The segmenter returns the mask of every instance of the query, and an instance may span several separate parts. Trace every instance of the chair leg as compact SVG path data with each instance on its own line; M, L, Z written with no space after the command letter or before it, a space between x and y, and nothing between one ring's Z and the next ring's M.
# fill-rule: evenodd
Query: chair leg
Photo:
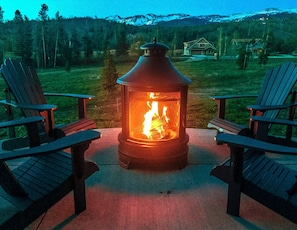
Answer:
M85 210L86 208L86 203L85 182L85 176L84 178L86 164L84 158L84 153L87 148L88 150L89 143L85 144L83 144L74 146L71 148L72 156L72 166L74 181L74 197L75 209L75 213L79 213Z
M228 191L227 209L227 213L235 216L239 216L240 205L241 191L241 187L240 183L232 183L234 184L229 184Z
M230 149L230 167L231 171L232 179L229 183L228 190L227 211L227 213L232 215L239 216L240 203L241 191L242 169L243 169L243 158L244 148L240 147L234 146L229 145Z
M86 180L82 179L78 181L73 182L75 183L74 191L74 195L75 213L77 214L85 210L86 210L86 198L85 185L85 181Z

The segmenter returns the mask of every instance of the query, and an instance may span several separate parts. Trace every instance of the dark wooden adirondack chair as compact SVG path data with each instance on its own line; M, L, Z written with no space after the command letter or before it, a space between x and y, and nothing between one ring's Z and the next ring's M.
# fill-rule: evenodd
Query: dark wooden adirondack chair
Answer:
M62 131L62 135L82 130L97 128L95 122L91 119L87 117L86 109L87 101L94 97L90 95L70 94L52 93L47 93L43 92L42 88L35 69L29 67L23 63L13 59L6 59L1 67L1 73L8 87L7 92L7 99L0 102L6 105L9 116L12 116L11 107L16 107L21 109L25 117L36 116L42 115L46 120L46 130L40 130L47 133L51 136L59 136L61 132L57 132L57 127ZM58 126L55 126L54 111L58 107L55 105L46 104L46 96L61 96L75 98L78 102L78 120L71 123ZM19 139L17 143L21 145L21 141ZM44 129L44 127L40 128Z
M0 128L3 128L18 125L26 125L30 139L30 148L24 148L11 151L3 151L0 155L0 199L10 203L10 208L6 209L2 204L1 208L0 229L23 229L36 219L71 191L74 191L75 213L79 213L86 209L85 184L85 180L91 175L98 170L98 166L93 162L84 160L84 153L88 148L91 141L100 137L100 133L92 130L80 131L70 135L61 138L46 144L40 145L39 134L36 122L44 120L44 117L29 117L24 119L0 123ZM12 170L7 162L16 159L22 159L21 164ZM71 148L71 154L61 150Z
M253 95L238 95L216 96L211 98L216 101L218 105L218 116L212 119L208 124L208 128L215 128L219 132L243 135L254 135L257 131L257 127L253 121L254 120L250 120L249 127L226 120L225 117L226 101L233 98L256 97L256 103L252 106L248 106L248 110L250 110L250 115L253 116L253 115L262 116L269 118L276 118L280 111L280 109L290 109L288 119L292 119L294 110L292 107L294 105L295 95L292 91L297 79L297 70L296 65L292 62L288 62L267 71L262 83L261 87L257 96ZM292 103L285 104L285 103L290 93L292 97L291 100ZM287 134L289 139L291 133L291 128L292 127L288 126Z
M240 135L224 134L218 134L216 138L219 142L228 144L230 148L230 157L220 164L214 167L211 174L228 184L227 213L232 215L239 216L240 212L240 201L241 193L243 193L293 222L297 224L297 172L274 159L265 153L290 154L297 155L297 147L296 143L292 146L279 145L262 141L257 139ZM284 124L297 126L297 123L293 121L283 121ZM266 120L262 117L261 120L265 123L269 123L270 119ZM281 121L276 122L281 123Z

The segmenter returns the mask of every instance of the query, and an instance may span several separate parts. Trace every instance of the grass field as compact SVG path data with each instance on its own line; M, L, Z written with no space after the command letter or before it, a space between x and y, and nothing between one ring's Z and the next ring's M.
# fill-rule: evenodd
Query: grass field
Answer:
M259 88L266 70L275 67L289 60L283 59L270 59L267 65L263 66L258 65L256 60L250 61L246 70L240 70L234 61L191 61L174 62L175 67L183 74L191 79L192 83L189 87L189 94L187 118L187 127L198 128L206 128L208 121L215 116L217 111L215 102L208 97L214 95L237 94L257 94ZM72 68L70 72L67 72L62 69L48 70L42 70L38 71L39 77L45 92L79 93L96 95L96 97L88 103L88 116L93 118L96 122L98 128L121 127L121 115L120 86L116 94L112 95L106 95L100 92L100 81L101 67L84 67L79 68ZM58 104L58 109L55 113L55 117L56 123L66 123L72 121L77 116L76 109L76 100L55 97L49 98L48 103L54 104ZM227 118L240 123L247 124L249 115L245 105L254 104L250 99L245 101L235 100L227 104ZM133 67L134 63L127 64L118 64L117 69L120 77ZM1 78L0 87L4 89L5 85ZM4 119L4 109L0 116ZM1 90L1 98L4 98L4 94Z

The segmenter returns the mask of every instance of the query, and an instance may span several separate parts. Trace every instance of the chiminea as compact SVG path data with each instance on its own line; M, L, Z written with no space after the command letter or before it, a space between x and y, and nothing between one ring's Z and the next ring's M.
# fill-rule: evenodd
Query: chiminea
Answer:
M179 72L173 65L170 60L165 54L168 49L166 45L155 42L142 45L141 47L144 51L144 55L140 57L135 66L127 73L118 79L117 83L121 85L122 95L122 132L118 135L119 145L118 149L119 157L119 163L123 168L152 169L183 169L188 163L188 145L189 137L186 133L186 119L187 99L188 85L192 82Z

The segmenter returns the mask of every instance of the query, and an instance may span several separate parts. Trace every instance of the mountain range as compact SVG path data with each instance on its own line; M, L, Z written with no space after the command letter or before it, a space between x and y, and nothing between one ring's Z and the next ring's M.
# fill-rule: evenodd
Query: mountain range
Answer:
M137 15L123 18L118 15L110 16L105 18L105 20L114 21L120 23L126 23L127 25L142 26L159 25L170 26L174 26L199 25L204 24L226 22L235 21L239 21L251 19L263 20L268 17L280 17L280 18L288 16L289 13L297 18L297 8L293 9L284 10L280 10L275 8L269 8L264 10L248 13L241 13L224 16L222 15L208 15L192 16L187 14L183 14L179 13L180 14L158 15L155 14Z

